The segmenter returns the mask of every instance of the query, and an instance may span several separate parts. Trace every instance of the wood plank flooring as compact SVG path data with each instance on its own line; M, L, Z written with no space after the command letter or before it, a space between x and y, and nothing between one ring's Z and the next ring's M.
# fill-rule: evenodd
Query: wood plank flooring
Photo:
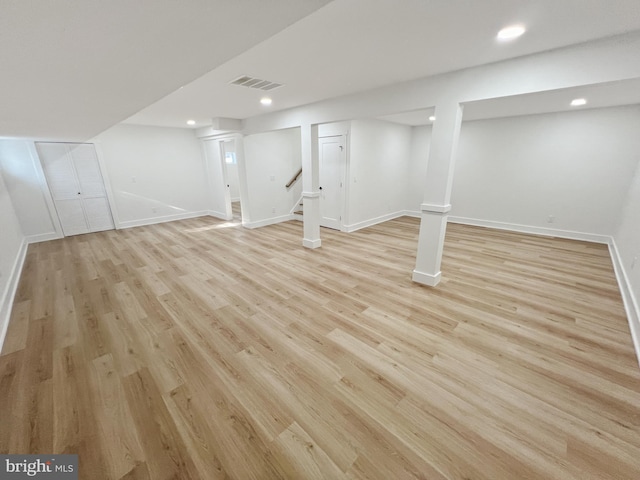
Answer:
M0 453L79 453L81 479L469 479L640 479L640 372L606 246L518 234L452 224L448 226L441 284L435 289L411 283L419 221L405 217L349 234L322 229L323 248L309 251L301 246L302 224L292 222L251 230L208 217L163 224L73 237L30 246L0 361Z

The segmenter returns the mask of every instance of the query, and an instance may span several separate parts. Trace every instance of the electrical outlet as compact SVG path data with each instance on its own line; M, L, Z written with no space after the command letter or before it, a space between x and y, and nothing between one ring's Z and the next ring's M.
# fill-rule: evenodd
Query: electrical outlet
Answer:
M554 223L555 221L555 216L553 215L549 215L547 221L549 223Z
M155 207L153 207L152 210L153 213L157 213L157 208Z
M276 213L276 209L274 206L272 209L272 213L275 214Z
M131 183L135 183L133 184L137 183L137 180L135 176L132 176L131 179Z

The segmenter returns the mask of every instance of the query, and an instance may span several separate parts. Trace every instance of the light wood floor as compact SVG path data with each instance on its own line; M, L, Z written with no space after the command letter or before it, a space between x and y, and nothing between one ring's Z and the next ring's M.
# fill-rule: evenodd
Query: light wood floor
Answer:
M302 225L296 221L249 231L208 217L159 225L85 235L30 246L0 364L0 453L79 453L81 479L414 479L640 479L640 374L606 246L450 225L447 233L442 282L435 290L411 282L419 221L405 217L348 235L323 229L323 247L317 251L301 248Z

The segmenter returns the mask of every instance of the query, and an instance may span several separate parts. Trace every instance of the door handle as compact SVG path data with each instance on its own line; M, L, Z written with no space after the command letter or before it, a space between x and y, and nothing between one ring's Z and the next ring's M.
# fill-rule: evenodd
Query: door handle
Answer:
M79 195L82 193L80 192L76 193Z
M320 187L319 186L319 190L322 190L324 188Z

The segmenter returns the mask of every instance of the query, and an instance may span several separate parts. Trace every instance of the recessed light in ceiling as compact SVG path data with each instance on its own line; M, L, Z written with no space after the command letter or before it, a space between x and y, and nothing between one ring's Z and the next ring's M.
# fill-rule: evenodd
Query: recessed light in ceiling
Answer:
M505 40L505 41L514 39L524 34L526 30L524 26L520 25L514 25L504 28L498 32L497 37L500 40Z
M587 102L585 98L576 98L571 101L571 106L582 106L586 104Z
M261 104L267 106L272 104L272 99L268 97L262 97L260 101Z
M188 123L186 124L192 126L196 124L195 120L189 120L185 123Z
M436 117L432 115L433 116L431 116L428 118L430 122L431 120L431 122L435 121Z

